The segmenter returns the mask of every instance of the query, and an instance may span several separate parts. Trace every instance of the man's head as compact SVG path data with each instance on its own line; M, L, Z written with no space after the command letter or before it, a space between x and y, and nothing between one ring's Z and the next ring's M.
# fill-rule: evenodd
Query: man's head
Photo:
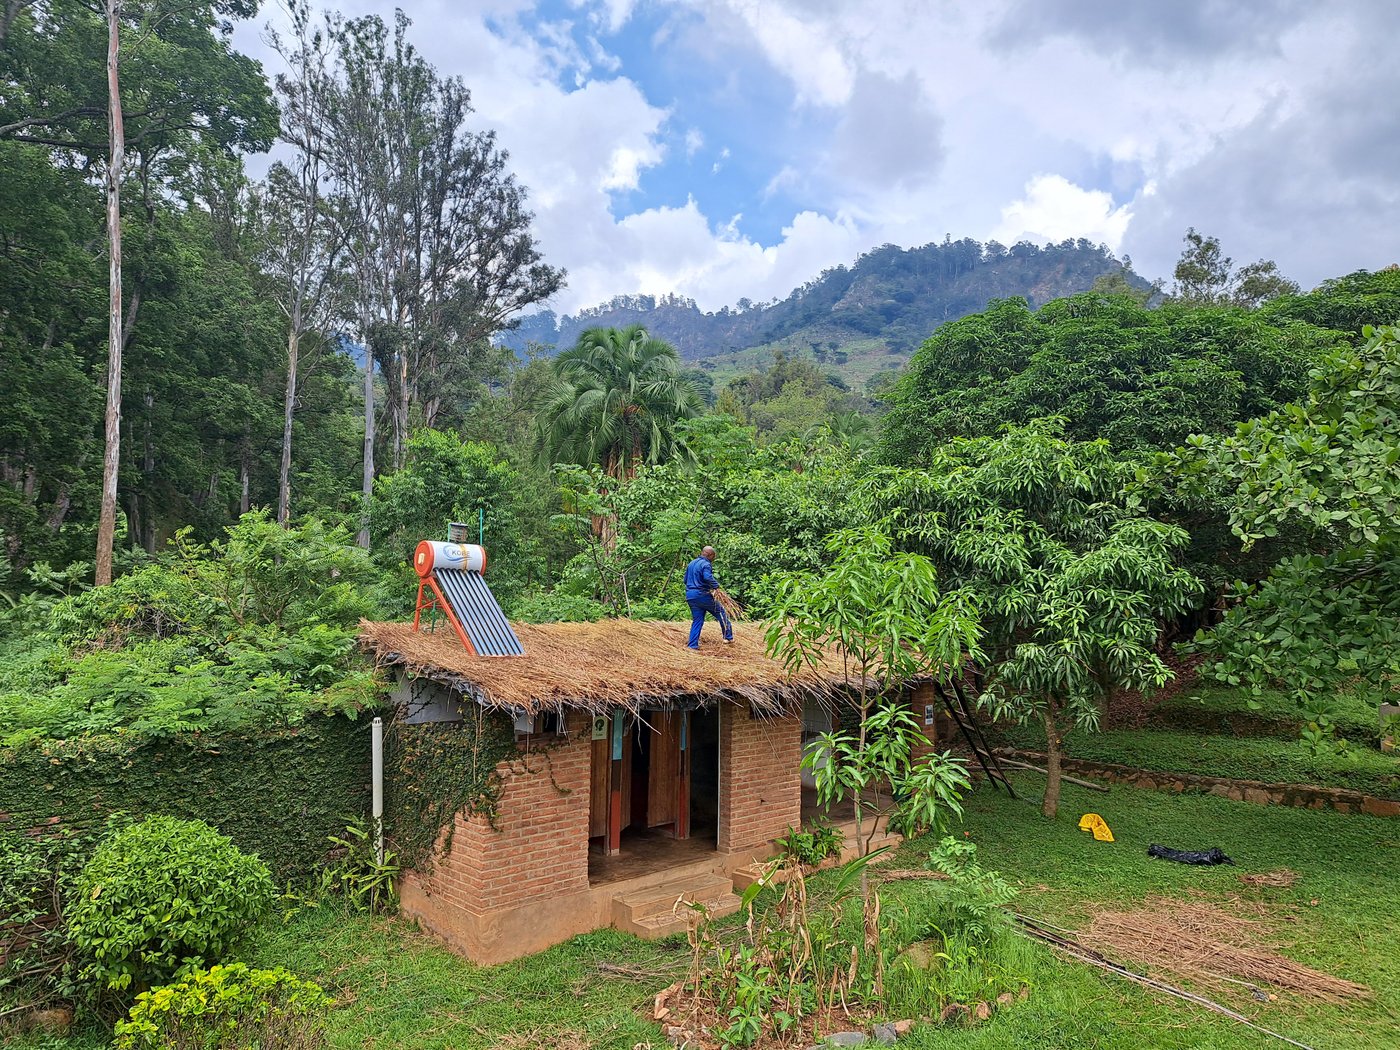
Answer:
M706 545L702 550L700 555L712 563L716 555L715 549L711 546Z

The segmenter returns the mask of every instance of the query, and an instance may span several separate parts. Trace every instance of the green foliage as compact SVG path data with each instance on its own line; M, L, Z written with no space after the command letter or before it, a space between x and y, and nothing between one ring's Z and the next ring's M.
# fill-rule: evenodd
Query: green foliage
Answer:
M10 827L33 828L52 823L85 837L99 831L110 814L124 812L136 817L160 813L206 821L266 862L280 880L313 878L326 852L326 837L344 828L344 813L366 813L369 803L369 752L367 727L340 717L317 717L293 729L252 733L202 733L150 739L132 734L111 734L0 750L0 790Z
M1229 609L1219 623L1201 631L1184 649L1207 655L1201 672L1222 683L1246 688L1256 698L1282 683L1299 703L1326 697L1342 683L1352 683L1375 702L1385 702L1400 686L1400 553L1387 542L1372 551L1348 549L1329 555L1302 555L1280 562L1266 579L1253 587L1241 582L1226 597Z
M779 350L769 369L732 379L721 393L717 403L718 411L732 416L753 427L761 441L768 442L796 439L825 440L837 446L848 444L858 448L868 443L870 420L858 414L863 402L848 390L843 382L803 357L793 357Z
M1223 433L1238 421L1278 408L1304 391L1308 366L1338 340L1336 334L1302 322L1274 320L1233 307L1166 307L1150 309L1130 299L1089 293L1051 302L1034 313L1023 299L996 301L984 311L941 326L922 346L888 400L891 409L882 426L881 455L887 464L926 464L941 442L957 437L994 436L1004 425L1057 415L1066 421L1065 436L1080 442L1104 438L1116 449L1144 450L1174 446L1195 433Z
M871 527L834 533L827 545L833 561L822 575L789 573L777 576L766 638L767 653L790 669L819 664L830 654L839 654L855 708L856 732L827 733L804 755L803 764L814 772L820 801L825 805L850 797L854 803L858 848L867 855L877 824L872 822L869 837L864 832L865 809L878 807L881 785L889 784L913 819L941 825L947 811L957 813L959 790L967 785L966 771L947 756L930 756L917 766L910 760L917 724L897 696L906 682L929 676L947 677L967 659L979 657L977 607L962 596L941 594L931 561L918 554L894 553L889 536Z
M341 895L350 909L359 913L393 912L397 907L396 882L401 869L392 850L385 849L382 860L377 856L374 830L368 820L357 817L347 824L342 834L329 836L328 840L333 848L328 862L321 872L320 890Z
M490 557L490 579L493 590L506 602L531 579L538 557L521 522L519 502L520 476L490 444L462 440L452 434L431 430L419 430L409 440L405 467L377 478L369 512L376 559L388 569L410 564L418 541L445 539L447 522L458 521L471 525L473 543L480 524ZM411 598L411 584L404 584L403 593Z
M41 837L10 831L0 831L0 914L6 917L0 929L0 1012L23 1007L41 1007L74 994L73 943L66 919L66 905L75 893L75 882L89 856L105 833L120 824L120 818L109 821L106 828L93 832L64 829Z
M821 734L804 752L802 763L814 776L819 804L829 808L850 798L872 814L890 813L891 823L907 834L946 829L962 815L961 796L970 786L965 763L948 752L930 753L917 760L913 758L914 747L925 739L908 707L897 699L878 702L864 718L857 733L843 730ZM882 791L889 787L888 805L881 807Z
M83 965L82 976L95 981L103 993L146 989L221 960L248 937L251 926L270 910L274 893L271 875L265 863L244 853L206 823L168 817L150 817L112 835L100 845L79 876L65 915Z
M115 1050L242 1050L246 1048L312 1050L325 1045L324 1023L333 1003L318 984L299 978L285 969L253 969L241 962L195 970L183 980L140 993L127 1018L115 1024Z
M1284 296L1267 303L1261 312L1272 318L1298 320L1347 334L1352 342L1364 342L1363 329L1367 326L1393 325L1400 320L1400 268L1391 266L1378 272L1358 271L1348 275L1325 281L1317 288L1306 294Z
M358 620L375 608L370 588L376 578L368 561L343 532L310 522L296 529L283 529L258 512L247 515L219 542L198 545L182 532L167 555L105 587L81 592L56 604L50 618L50 631L67 653L53 652L18 678L0 674L0 710L9 731L0 741L12 746L47 737L65 738L120 729L155 737L196 730L245 730L297 725L313 714L354 713L377 702L378 682L357 644Z
M1116 688L1152 689L1172 675L1157 649L1164 619L1183 611L1198 592L1196 580L1176 563L1187 533L1128 510L1125 486L1128 473L1103 441L1080 443L1063 440L1051 426L1038 425L1009 431L999 438L958 439L936 449L926 471L889 471L873 476L866 495L872 516L886 519L901 542L930 556L942 575L981 615L986 659L983 702L998 716L1045 722L1050 739L1050 783L1044 803L1047 817L1057 809L1059 736L1072 725L1093 730L1107 696Z
M827 651L844 654L848 684L864 697L928 674L944 674L959 665L966 654L978 655L979 626L976 606L965 603L962 596L941 594L932 561L920 555L894 552L890 537L876 528L862 527L834 533L825 545L832 561L823 575L788 573L775 578L773 604L767 631L768 653L790 668L819 663Z
M787 833L774 840L783 855L802 865L809 866L816 865L831 856L839 854L844 844L844 834L824 821L817 821L800 828L789 827Z
M985 938L997 924L1003 924L1008 920L1003 908L1016 898L1018 892L999 873L984 868L976 861L977 847L969 840L946 836L928 853L928 866L949 878L940 896L940 905L951 917L950 928L957 928L975 937Z
M1262 583L1236 585L1226 617L1217 625L1199 634L1191 646L1212 656L1205 671L1230 685L1246 684L1255 695L1271 684L1287 683L1301 704L1332 691L1342 682L1357 678L1383 697L1393 689L1400 669L1396 654L1400 631L1400 529L1400 328L1366 329L1362 347L1337 350L1314 371L1307 400L1243 425L1230 438L1192 441L1191 447L1161 460L1160 466L1184 492L1195 495L1217 488L1228 493L1231 524L1246 546L1277 536L1281 528L1297 524L1311 533L1318 550L1282 560ZM1326 711L1312 721L1313 731L1327 736Z
M1306 400L1240 425L1232 436L1214 441L1199 439L1171 462L1178 469L1184 486L1222 483L1234 492L1232 524L1246 545L1273 534L1278 525L1293 518L1336 543L1357 547L1377 543L1383 535L1394 535L1400 507L1400 328L1366 329L1366 343L1358 348L1344 347L1326 356L1312 374Z

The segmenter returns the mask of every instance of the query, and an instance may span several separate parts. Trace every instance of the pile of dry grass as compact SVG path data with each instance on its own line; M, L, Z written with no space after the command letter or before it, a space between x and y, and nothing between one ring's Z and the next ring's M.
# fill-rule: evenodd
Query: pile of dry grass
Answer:
M1253 888L1285 888L1292 887L1297 881L1299 876L1294 872L1288 869L1280 869L1271 872L1243 874L1239 875L1239 881L1246 886Z
M1306 967L1279 954L1265 942L1269 930L1262 918L1247 918L1211 905L1157 897L1130 911L1106 911L1098 913L1080 938L1085 945L1109 956L1128 960L1141 967L1216 987L1237 986L1270 986L1333 1003L1371 995L1369 987Z
M745 611L742 605L726 591L721 587L716 587L713 593L716 603L720 606L731 621L737 622L745 619Z
M525 651L523 656L481 657L468 653L448 626L433 631L414 631L410 624L361 622L361 642L385 664L404 667L409 673L437 681L493 707L521 709L531 713L568 707L604 712L618 706L634 711L651 704L689 697L708 699L724 696L747 701L768 712L795 709L806 695L831 700L846 683L839 658L829 657L819 668L805 668L792 675L778 662L766 656L762 625L736 624L733 644L725 644L715 631L702 639L700 651L687 650L688 624L613 619L593 623L513 624Z

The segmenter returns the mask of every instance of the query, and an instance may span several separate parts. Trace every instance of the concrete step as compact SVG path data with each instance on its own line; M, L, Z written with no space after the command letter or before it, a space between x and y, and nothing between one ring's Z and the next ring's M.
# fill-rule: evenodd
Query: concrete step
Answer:
M634 919L614 919L614 928L651 940L686 932L691 921L691 910L682 906L673 912L659 913ZM736 913L741 907L740 898L732 893L725 893L717 896L699 901L705 907L712 920Z
M739 899L733 895L731 879L712 873L706 873L668 880L648 887L622 892L612 899L613 924L618 928L644 936L663 936L673 930L668 928L662 934L654 931L664 927L685 928L689 910L683 906L676 908L679 901L697 902L704 905L712 915L730 915L739 908Z

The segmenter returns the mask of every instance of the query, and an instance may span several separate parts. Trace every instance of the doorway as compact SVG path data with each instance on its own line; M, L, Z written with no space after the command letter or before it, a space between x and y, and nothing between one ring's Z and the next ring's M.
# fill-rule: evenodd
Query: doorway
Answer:
M606 718L605 733L595 727L591 781L589 870L591 882L607 882L642 874L698 859L715 849L717 824L718 728L716 712L691 709L645 709L636 718L619 711Z

